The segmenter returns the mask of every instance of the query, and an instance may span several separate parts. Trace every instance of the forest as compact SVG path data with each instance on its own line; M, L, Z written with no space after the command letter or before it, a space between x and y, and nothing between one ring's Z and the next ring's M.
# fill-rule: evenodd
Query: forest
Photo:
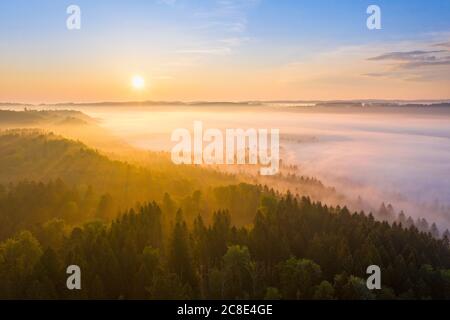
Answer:
M145 158L123 160L77 140L68 139L41 129L2 130L0 137L0 299L328 299L450 299L450 249L448 232L441 234L425 220L414 221L403 212L396 213L390 205L383 204L378 212L351 211L347 206L328 205L304 193L276 189L274 185L248 182L236 175L198 167L173 165L165 154L147 153ZM369 290L366 286L366 267L376 264L382 269L382 290ZM81 270L82 290L68 290L66 286L66 267L77 264ZM303 184L320 185L317 181L300 178Z

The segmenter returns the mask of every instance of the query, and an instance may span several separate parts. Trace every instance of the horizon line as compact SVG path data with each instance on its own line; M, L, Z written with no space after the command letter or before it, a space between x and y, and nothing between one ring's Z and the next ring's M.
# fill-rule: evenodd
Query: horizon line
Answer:
M172 101L168 100L135 100L101 101L79 102L57 102L53 103L45 102L38 103L16 102L12 102L0 101L0 106L53 106L76 105L91 105L124 104L155 104L153 105L162 104L195 105L196 104L249 104L280 103L347 103L375 103L379 102L404 103L423 103L427 102L436 103L450 103L450 98L438 99L374 99L369 98L365 99L328 99L324 100L316 99L307 100L303 99L299 100L286 99L266 100L227 100L229 101L219 100L216 101L212 100L176 100Z

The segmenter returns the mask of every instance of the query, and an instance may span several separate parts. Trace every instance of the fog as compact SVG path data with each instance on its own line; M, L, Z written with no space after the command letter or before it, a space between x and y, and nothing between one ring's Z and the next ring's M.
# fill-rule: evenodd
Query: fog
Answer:
M362 197L364 209L375 210L383 202L392 203L396 211L403 210L414 217L424 217L437 223L441 230L450 226L450 111L445 108L429 107L414 108L410 107L297 107L277 105L267 106L214 106L201 106L101 107L70 107L81 111L98 120L100 125L134 146L143 149L169 151L175 143L170 141L172 131L178 128L192 129L194 120L202 121L205 128L217 128L223 130L227 128L281 129L281 154L284 163L297 165L300 174L316 177L327 185L332 186L352 200Z
M138 148L169 151L174 144L170 139L170 133L177 128L187 128L191 130L195 120L201 120L206 128L268 128L279 128L281 133L282 156L285 163L298 165L300 173L316 177L353 199L361 196L371 207L376 208L384 201L392 203L397 211L404 210L415 217L425 217L438 223L441 227L450 225L449 209L445 207L450 206L450 112L442 108L429 108L373 107L369 109L352 108L274 107L267 106L235 107L225 106L203 107L165 107L141 108L82 108L85 113L100 120L99 124Z

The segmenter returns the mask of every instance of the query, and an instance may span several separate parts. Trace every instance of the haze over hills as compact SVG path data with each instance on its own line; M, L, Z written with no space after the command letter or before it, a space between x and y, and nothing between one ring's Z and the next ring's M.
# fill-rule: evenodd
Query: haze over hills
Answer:
M218 105L206 107L189 105L173 106L154 106L150 107L116 106L71 106L82 113L69 111L67 106L42 108L39 112L30 107L27 112L4 112L0 117L3 127L42 128L72 139L78 139L100 150L113 159L127 161L131 158L141 165L152 161L147 152L154 151L166 153L166 158L170 157L169 152L174 143L170 141L171 132L177 128L192 128L193 121L202 120L207 127L211 124L222 130L229 128L269 128L275 126L280 129L281 156L283 160L282 169L287 174L294 174L299 177L312 177L322 182L327 187L335 187L339 196L322 188L304 188L301 179L274 179L264 179L264 183L276 184L279 190L307 193L315 200L334 205L346 205L355 210L378 211L383 202L392 203L397 214L402 210L416 218L426 218L437 223L441 232L450 226L450 199L448 181L448 144L450 137L450 107L374 107L365 108L340 106L292 107L264 106ZM248 168L226 167L220 170L229 170L233 173L246 172ZM17 121L8 126L6 119L11 116L22 117L22 121ZM262 181L261 177L250 176L244 181L249 182ZM25 122L31 116L36 123ZM23 106L9 109L24 110ZM291 164L297 169L289 170ZM52 109L61 110L55 113Z
M186 105L187 106L239 106L251 105L260 106L269 105L312 106L321 106L334 107L347 106L360 107L381 106L392 107L396 106L415 107L425 106L442 107L450 107L450 99L434 100L399 100L359 99L357 100L270 100L266 101L262 100L242 101L156 101L147 100L141 101L114 101L86 102L78 103L74 102L54 103L49 104L47 103L32 104L8 102L0 102L0 107L30 106L39 107L61 107L104 106L161 106L165 105L180 106Z

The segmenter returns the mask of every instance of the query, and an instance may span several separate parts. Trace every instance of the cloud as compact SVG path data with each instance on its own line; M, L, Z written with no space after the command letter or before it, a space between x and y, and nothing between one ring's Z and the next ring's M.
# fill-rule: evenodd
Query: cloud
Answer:
M245 34L248 24L247 17L248 11L258 5L260 0L213 0L205 2L202 7L192 13L197 25L192 28L197 31L200 36L197 42L186 47L176 51L175 53L193 55L207 55L224 56L234 53L239 47L248 42L251 38Z
M212 5L207 8L203 8L194 14L197 18L205 20L207 26L221 27L223 32L242 33L246 31L248 22L247 17L248 11L258 6L261 0L218 0L216 1L211 1Z
M200 48L184 49L177 51L177 53L188 54L192 54L213 55L227 55L231 53L231 48L227 47L218 47L214 48Z
M218 6L224 9L232 11L239 10L246 8L253 7L259 5L260 1L261 0L218 0L217 2Z
M172 6L176 4L177 0L158 0L158 4L159 3Z
M450 41L448 42L438 43L433 46L435 47L441 47L450 48Z
M419 60L423 61L436 60L436 56L431 54L446 52L448 51L444 50L424 51L418 50L413 51L399 52L391 52L387 53L377 56L369 58L368 60L375 61L385 60L406 61L415 61Z
M251 39L248 37L229 37L231 38L226 38L218 40L218 46L214 47L201 46L197 48L191 48L179 50L178 49L177 53L188 54L211 55L228 55L232 53L234 48L241 46L244 43L249 41Z
M220 42L226 45L226 46L233 47L239 46L249 41L250 41L250 37L233 37L229 38L225 38L218 41Z
M367 73L363 74L363 76L374 77L383 77L388 76L391 74L387 72L373 72L371 73Z
M379 76L389 74L394 76L398 70L414 70L418 69L425 70L433 70L437 67L450 66L450 50L441 49L439 50L417 50L401 51L389 52L368 58L369 61L389 62L390 70L378 73L367 73L366 76ZM444 42L430 46L433 47L443 47L450 43ZM415 75L415 79L423 77Z
M445 66L450 65L450 56L448 56L439 59L435 61L424 61L410 62L402 65L402 68L408 69L412 69L416 68L434 66Z

